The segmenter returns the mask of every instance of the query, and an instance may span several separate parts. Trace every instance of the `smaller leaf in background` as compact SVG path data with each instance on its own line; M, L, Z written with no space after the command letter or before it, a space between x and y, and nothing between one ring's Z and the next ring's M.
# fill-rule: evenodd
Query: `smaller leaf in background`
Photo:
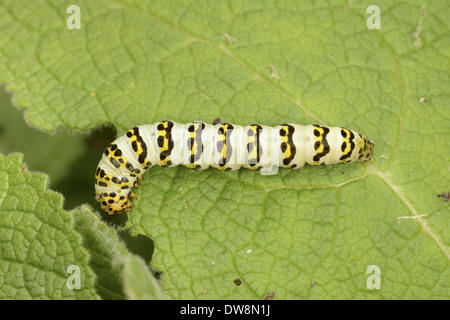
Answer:
M84 206L72 211L75 221L75 230L79 232L84 239L84 245L91 254L91 259L90 264L92 268L97 275L98 279L96 286L98 293L105 299L167 299L167 297L162 291L157 280L153 276L148 266L143 259L128 252L125 246L118 237L116 231L110 226L101 221L98 216L93 213L89 207Z
M125 265L124 280L125 284L124 288L128 298L131 299L137 299L141 300L146 299L170 299L162 291L157 281L151 273L148 267L140 257L132 255L129 255Z
M98 298L94 288L95 277L88 263L88 253L82 248L80 236L72 230L73 222L72 216L62 209L62 196L47 189L48 177L44 174L28 172L20 154L12 154L8 157L0 156L0 299L94 299ZM71 268L79 270L79 289L69 289L68 282L73 273L66 271Z

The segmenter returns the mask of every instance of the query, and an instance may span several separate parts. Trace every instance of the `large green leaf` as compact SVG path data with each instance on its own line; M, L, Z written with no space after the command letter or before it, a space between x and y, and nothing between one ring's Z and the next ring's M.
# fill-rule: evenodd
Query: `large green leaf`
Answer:
M48 131L63 126L76 130L86 129L109 122L116 126L120 135L132 126L168 119L183 122L198 120L210 122L217 117L242 125L257 122L268 125L290 122L303 124L316 123L347 127L367 135L376 142L374 163L311 168L295 171L282 170L272 177L246 171L224 173L210 169L201 173L183 168L155 168L147 172L127 224L132 233L150 236L156 242L152 266L162 272L162 287L172 298L264 298L268 293L275 292L275 298L450 298L448 203L436 196L449 189L449 119L446 105L450 76L448 4L444 1L373 2L381 8L381 29L369 30L366 25L368 4L364 2L236 1L74 1L81 8L81 30L66 28L67 8L73 1L5 1L0 1L0 78L15 94L14 102L25 109L27 122ZM379 266L381 289L369 289L366 283L370 265Z

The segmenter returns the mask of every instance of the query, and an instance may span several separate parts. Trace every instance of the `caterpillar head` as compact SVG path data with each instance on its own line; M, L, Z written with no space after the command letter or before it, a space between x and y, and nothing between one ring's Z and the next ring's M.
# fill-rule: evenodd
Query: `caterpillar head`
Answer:
M109 193L105 192L97 195L97 200L104 211L110 215L120 214L131 210L133 205L131 201L129 201L128 197L123 196L118 194L114 192Z

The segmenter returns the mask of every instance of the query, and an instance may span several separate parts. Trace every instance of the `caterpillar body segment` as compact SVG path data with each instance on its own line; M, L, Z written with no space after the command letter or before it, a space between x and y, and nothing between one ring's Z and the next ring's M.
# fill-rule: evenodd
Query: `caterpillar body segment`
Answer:
M242 126L225 123L216 123L211 125L198 121L182 124L171 121L162 121L156 123L134 127L112 142L104 152L97 169L95 186L96 198L102 208L110 215L122 213L131 210L132 202L128 199L134 196L131 189L137 186L143 173L155 165L170 167L180 164L192 169L203 170L212 167L226 171L238 170L242 167L252 170L263 170L273 167L300 169L306 163L312 165L323 165L364 161L372 161L374 144L371 140L354 131L339 127L332 127L317 125L284 124L273 127L256 124Z

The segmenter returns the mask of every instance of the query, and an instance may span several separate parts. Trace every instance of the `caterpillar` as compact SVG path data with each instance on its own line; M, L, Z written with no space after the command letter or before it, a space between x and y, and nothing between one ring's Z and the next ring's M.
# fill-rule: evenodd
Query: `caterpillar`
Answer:
M242 126L216 121L211 125L198 121L182 124L166 120L151 124L137 126L129 130L122 136L113 141L105 150L95 173L95 183L96 199L104 211L110 215L119 214L130 210L133 204L129 197L136 197L132 189L141 183L143 173L155 165L171 167L181 164L197 170L204 170L210 166L225 171L237 170L242 167L262 171L280 167L300 170L306 162L311 165L323 165L364 161L372 161L374 144L371 140L354 131L340 127L331 127L319 125L301 125L288 123L273 127L256 124Z

